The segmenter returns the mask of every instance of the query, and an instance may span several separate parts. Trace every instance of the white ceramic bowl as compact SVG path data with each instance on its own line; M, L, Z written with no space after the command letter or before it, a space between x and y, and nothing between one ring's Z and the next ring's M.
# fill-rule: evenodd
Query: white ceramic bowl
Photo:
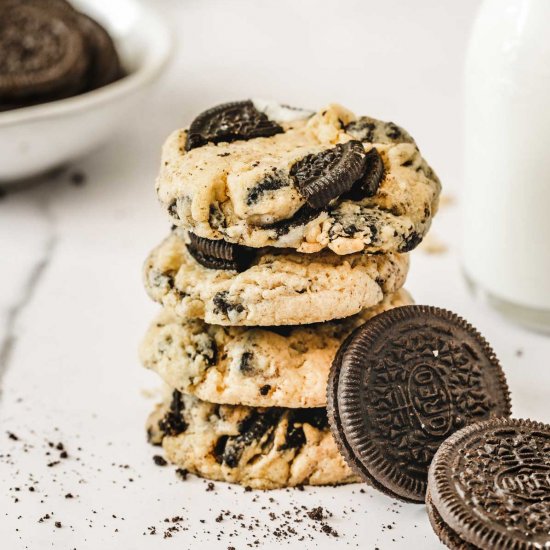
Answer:
M100 21L114 38L125 69L128 75L119 81L99 89L74 97L44 104L0 113L0 185L4 185L48 171L88 152L103 142L135 112L151 85L160 75L168 60L172 47L170 31L154 11L137 0L72 0L73 6Z

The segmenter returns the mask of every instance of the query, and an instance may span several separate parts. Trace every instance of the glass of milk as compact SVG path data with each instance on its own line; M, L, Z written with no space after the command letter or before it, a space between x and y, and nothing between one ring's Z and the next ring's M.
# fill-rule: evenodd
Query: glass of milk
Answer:
M535 329L550 333L550 0L484 0L474 25L466 60L466 111L465 186L463 198L463 269L472 288L497 310L516 321Z

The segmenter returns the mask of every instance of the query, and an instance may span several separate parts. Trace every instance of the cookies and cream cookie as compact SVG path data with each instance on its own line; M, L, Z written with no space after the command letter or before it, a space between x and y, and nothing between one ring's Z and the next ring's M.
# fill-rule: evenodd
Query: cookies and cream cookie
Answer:
M192 238L183 230L174 231L151 253L144 266L145 287L151 298L174 310L182 318L200 318L211 324L260 326L307 324L351 316L366 308L376 305L386 296L402 288L408 269L408 256L403 254L371 255L362 252L341 257L328 250L313 254L303 254L287 249L256 249L236 250L225 245L222 249Z
M343 340L356 328L369 319L388 309L413 303L410 295L403 289L383 299L381 303L354 316L319 324L268 328L210 325L199 319L182 319L168 309L163 309L150 326L141 346L140 355L144 366L158 373L169 386L207 401L224 404L240 404L259 407L326 407L327 379L331 364Z
M333 485L357 481L337 449L329 428L325 408L297 409L273 408L254 408L243 406L215 405L175 391L170 399L158 407L149 418L147 428L150 442L162 445L167 459L172 463L202 477L214 480L231 482L258 489L272 489L306 484L313 485Z
M188 129L175 131L165 142L157 188L160 201L175 223L204 238L224 240L256 248L267 246L296 249L300 252L311 253L327 248L338 254L348 254L364 250L370 252L408 252L420 243L437 209L440 186L438 178L423 158L413 139L397 125L366 117L359 117L335 104L316 113L255 101L243 101L218 106L199 115Z

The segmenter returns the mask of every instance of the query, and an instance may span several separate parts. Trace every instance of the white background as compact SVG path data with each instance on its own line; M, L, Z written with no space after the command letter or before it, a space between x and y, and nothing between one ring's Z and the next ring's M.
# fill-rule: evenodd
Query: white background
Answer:
M546 400L550 385L548 372L549 340L509 325L469 297L460 276L458 201L462 184L462 102L461 79L465 45L478 0L339 0L158 0L153 2L172 24L178 47L169 73L132 122L106 146L63 173L0 199L0 546L4 549L57 549L228 548L244 548L257 537L263 548L312 547L312 541L299 542L299 535L313 535L317 548L440 548L421 506L398 504L368 488L361 494L358 486L260 494L246 493L217 482L215 491L206 493L202 480L177 481L172 468L155 467L144 438L143 422L154 401L143 392L159 385L155 377L139 368L136 356L137 343L157 308L147 299L141 285L141 264L149 249L165 235L169 227L156 202L153 187L161 143L170 130L187 124L200 110L223 101L253 97L273 98L296 106L317 107L335 100L360 113L393 120L409 130L443 181L446 195L456 198L454 205L443 207L431 233L448 247L447 254L433 255L415 251L408 287L418 302L449 307L470 320L491 340L506 370L512 390L515 415L550 421ZM279 543L263 528L248 532L238 521L214 522L219 510L228 509L265 521L271 531L276 524L266 520L269 510L279 514L295 505L323 505L335 515L329 522L342 535L336 539L315 531L310 520L298 527L299 534ZM163 540L164 517L183 516L183 530ZM54 467L46 466L59 455L46 442L64 442L70 457ZM87 174L87 184L78 188L69 183L75 168ZM40 524L37 519L53 511L53 517ZM155 525L158 535L141 535ZM7 430L18 435L19 441L8 439Z

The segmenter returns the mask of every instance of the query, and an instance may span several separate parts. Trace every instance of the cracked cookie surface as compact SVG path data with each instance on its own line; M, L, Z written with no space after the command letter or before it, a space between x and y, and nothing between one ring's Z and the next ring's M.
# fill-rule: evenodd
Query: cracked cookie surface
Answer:
M329 428L325 409L254 408L245 406L215 405L176 391L163 404L159 405L149 418L147 425L149 441L154 444L162 444L167 460L192 473L208 479L231 482L258 489L274 489L305 484L312 485L333 485L358 481L339 453Z
M326 389L329 370L338 349L345 338L356 328L375 315L392 308L413 303L409 294L403 289L383 299L380 304L345 319L304 326L265 328L212 326L199 319L180 319L170 310L163 310L152 323L141 346L140 354L143 365L158 373L169 386L207 401L224 404L240 404L259 407L326 407Z
M408 252L418 245L427 231L436 212L440 190L439 179L423 158L416 144L407 132L394 124L366 117L359 117L337 105L331 105L317 113L305 116L303 111L297 111L294 120L286 110L284 118L276 108L258 107L285 130L272 136L218 143L207 143L186 152L187 131L179 129L169 137L163 148L161 168L156 184L159 200L174 222L207 239L220 239L257 248L267 246L296 249L301 252L312 253L327 248L338 254L348 254L364 250L371 252ZM361 141L366 153L376 149L383 164L383 176L372 196L344 192L323 207L313 209L301 193L292 169L308 156L315 157L351 141Z
M179 317L202 319L211 324L245 326L263 326L309 324L347 317L378 303L387 295L397 291L404 283L408 268L408 256L404 254L371 255L364 253L339 256L327 250L314 254L301 254L291 250L265 249L260 250L247 269L242 272L206 268L194 259L187 249L189 238L185 230L177 229L151 253L144 266L144 279L146 290L152 299L174 310Z

